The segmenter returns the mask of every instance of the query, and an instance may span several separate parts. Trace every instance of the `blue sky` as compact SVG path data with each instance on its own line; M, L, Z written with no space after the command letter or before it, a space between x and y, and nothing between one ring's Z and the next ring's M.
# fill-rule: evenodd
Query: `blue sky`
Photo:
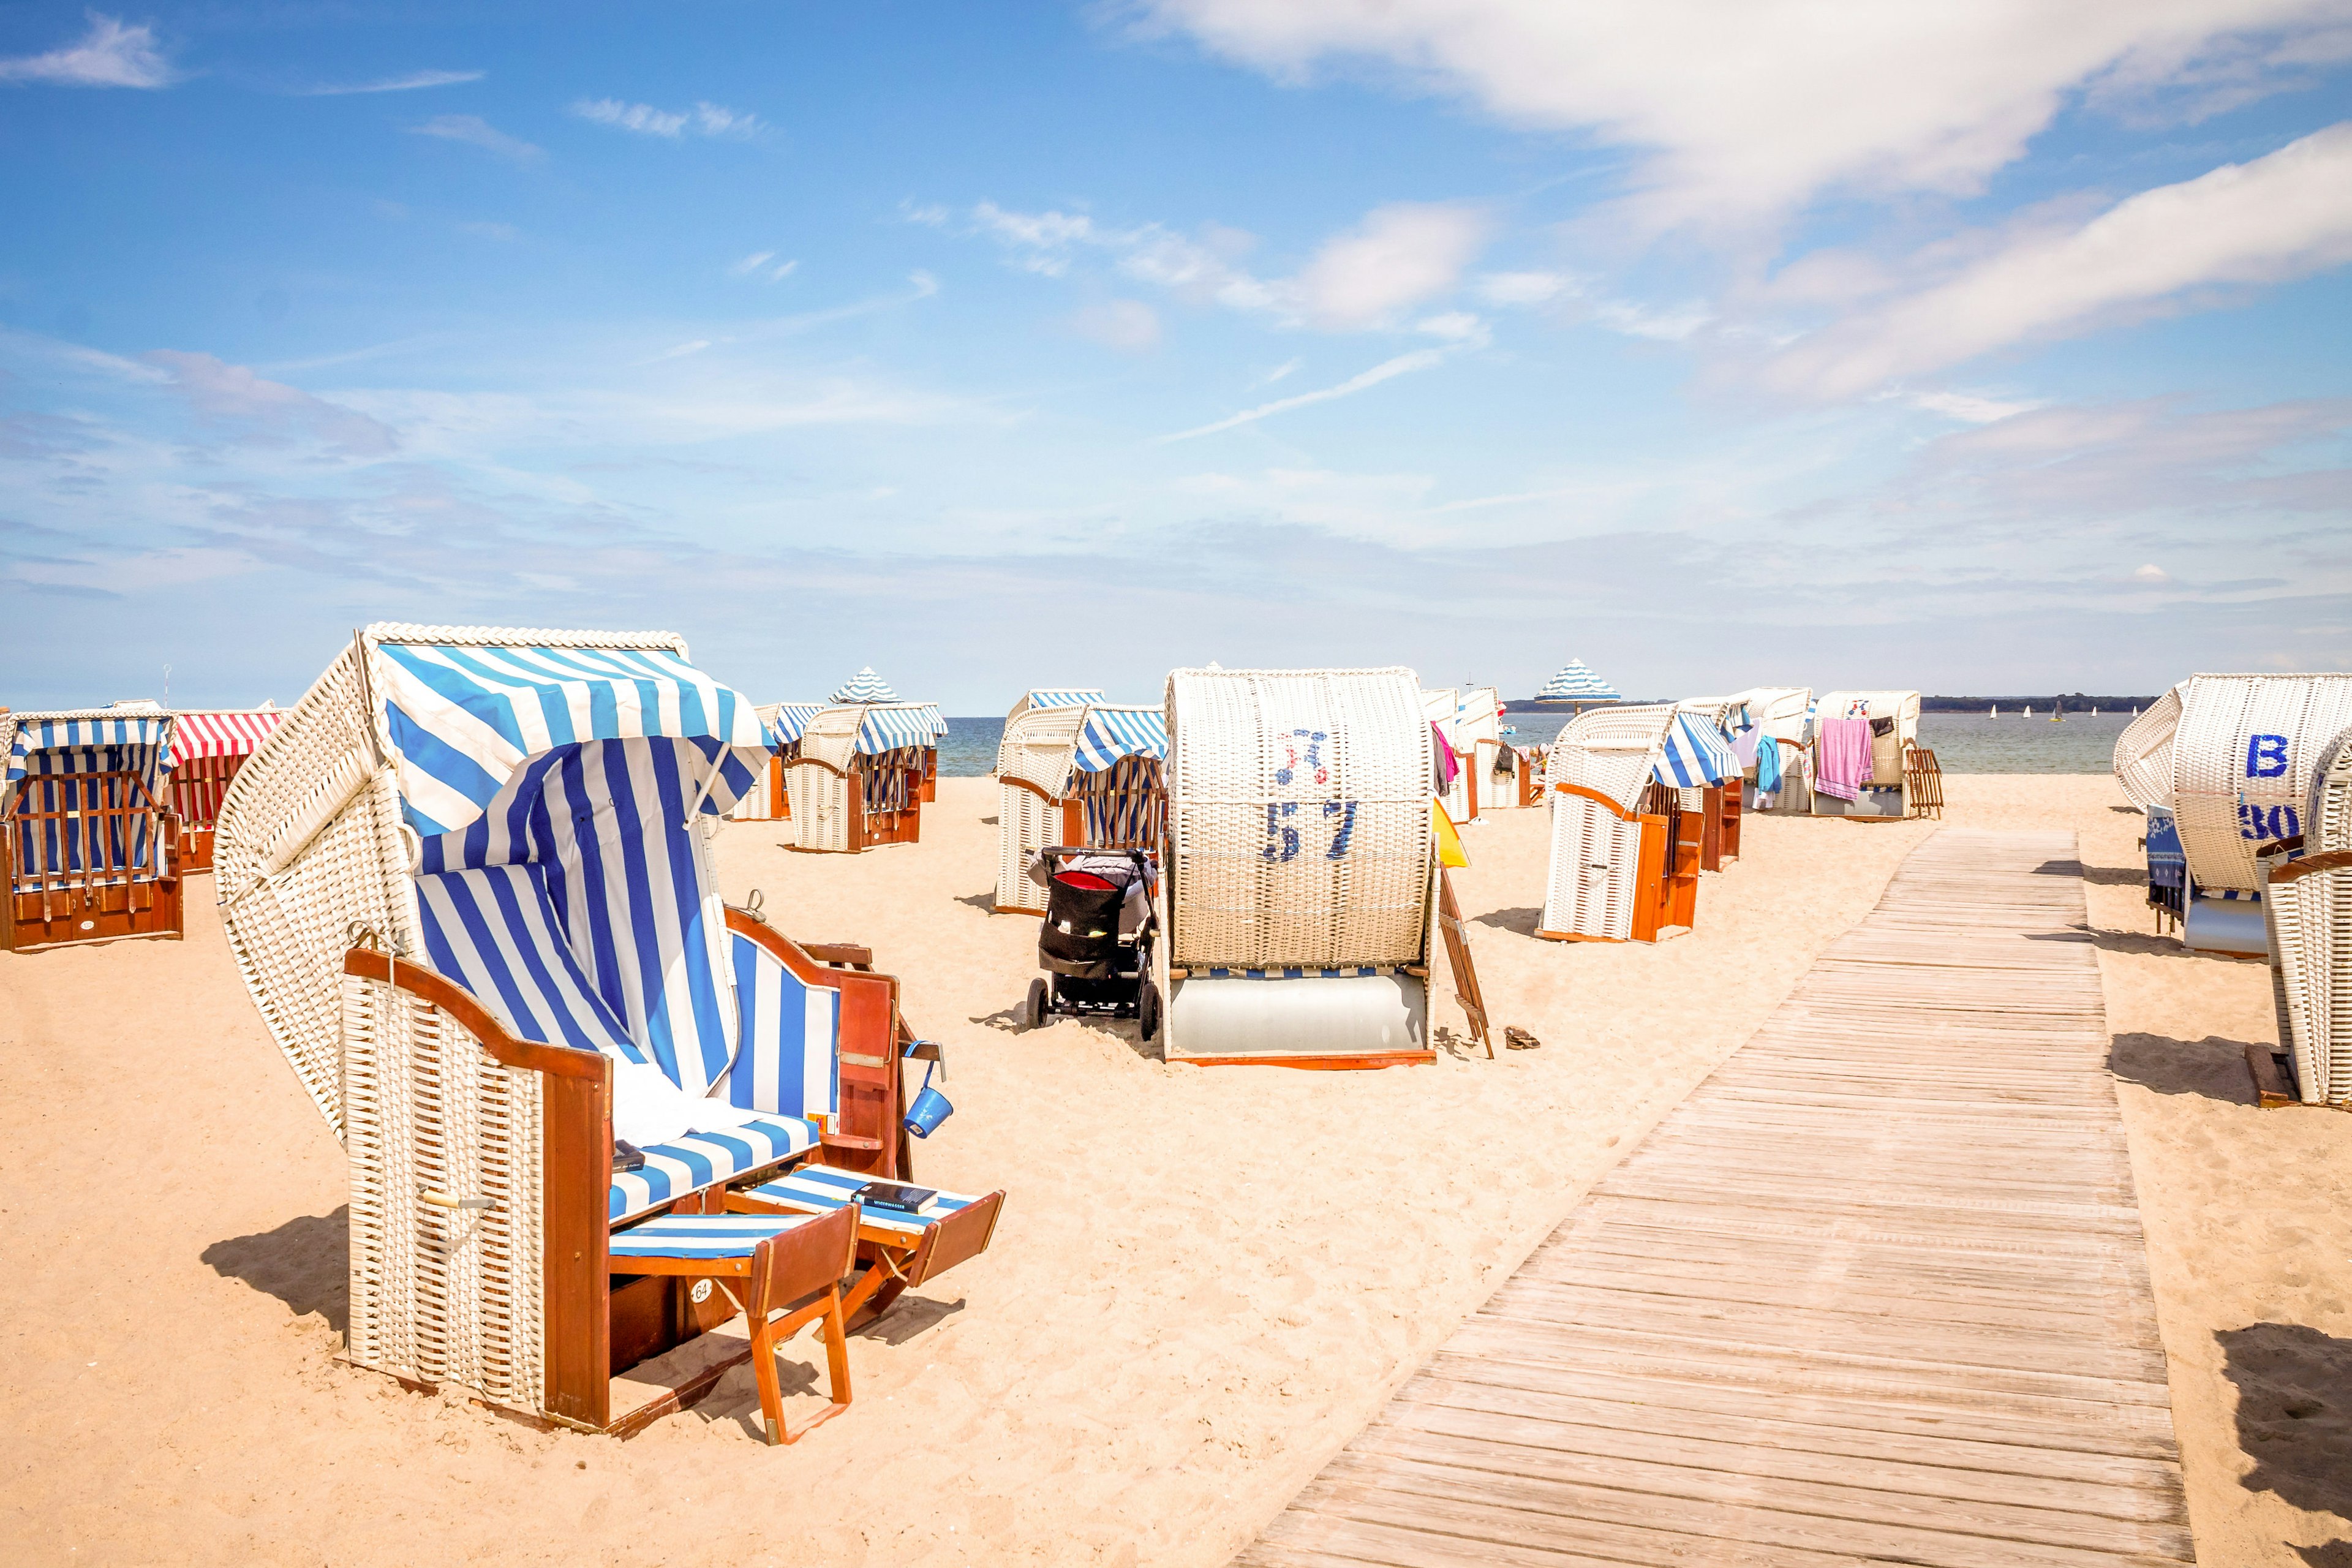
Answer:
M1125 5L692 5L0 6L0 701L25 707L162 694L190 705L292 699L364 621L677 629L708 669L765 700L816 698L862 665L955 712L1001 711L1028 685L1089 684L1150 700L1176 664L1412 664L1429 685L1479 681L1524 694L1571 655L1645 695L1780 684L2149 693L2195 669L2352 668L2352 10L2341 0L2154 0L2136 6L1588 4L1548 0L1143 0Z

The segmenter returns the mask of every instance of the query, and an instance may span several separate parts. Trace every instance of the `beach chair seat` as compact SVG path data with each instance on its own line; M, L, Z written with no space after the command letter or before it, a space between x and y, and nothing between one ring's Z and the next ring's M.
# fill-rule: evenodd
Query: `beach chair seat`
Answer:
M981 1195L939 1192L915 1214L857 1205L854 1194L872 1177L820 1164L803 1164L769 1182L729 1191L726 1201L730 1212L746 1215L821 1215L854 1211L859 1215L857 1238L866 1266L844 1299L844 1311L854 1320L863 1311L878 1316L903 1292L984 1251L990 1244L1005 1194L1001 1190Z
M640 1150L646 1163L640 1170L615 1172L609 1185L608 1217L617 1225L658 1210L695 1194L804 1153L816 1146L820 1134L817 1125L804 1119L761 1119L718 1133L697 1131L671 1142L650 1145Z
M619 1276L667 1275L715 1281L745 1314L767 1443L790 1444L849 1406L852 1394L846 1352L845 1305L840 1287L857 1243L859 1210L854 1204L824 1215L752 1217L723 1215L667 1215L617 1231L609 1243L609 1272ZM775 1357L776 1350L809 1322L822 1320L832 1403L793 1431L784 1425Z

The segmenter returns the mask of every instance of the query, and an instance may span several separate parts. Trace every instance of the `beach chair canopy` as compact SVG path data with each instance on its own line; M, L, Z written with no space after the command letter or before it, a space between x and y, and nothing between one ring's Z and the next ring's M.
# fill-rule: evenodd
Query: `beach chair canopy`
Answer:
M0 749L5 749L5 773L0 783L0 803L14 798L24 779L73 773L137 773L152 792L173 763L174 716L162 711L118 709L27 710L0 715Z
M1795 688L1753 688L1734 694L1727 700L1745 710L1748 722L1761 729L1765 735L1782 741L1802 743L1812 705L1811 689Z
M1636 811L1644 790L1656 778L1669 732L1675 729L1679 714L1671 704L1605 707L1579 714L1559 731L1546 761L1546 790L1563 784L1595 791L1628 814Z
M1104 693L1098 689L1033 689L1025 693L1007 715L1007 723L1011 724L1026 713L1038 710L1075 707L1102 700Z
M894 689L866 666L830 694L830 701L837 705L859 705L872 703L897 703L899 700Z
M2182 700L2188 682L2175 684L2118 734L2113 752L2113 769L2125 797L2143 813L2155 806L2170 810L2172 800L2172 748L2181 711Z
M197 761L240 758L256 752L283 715L276 709L238 710L180 710L172 746L174 768Z
M2307 833L2308 792L2323 751L2352 721L2352 673L2197 674L2179 688L2180 707L2170 750L2172 807L2190 877L2199 893L2245 896L2262 886L2256 851L2263 844Z
M813 702L783 702L761 707L756 710L768 725L778 746L789 746L801 739L809 722L824 705Z
M1078 772L1092 773L1106 772L1126 758L1140 756L1156 760L1165 759L1169 745L1164 712L1160 708L1096 703L1087 705L1085 721L1076 738L1073 763Z
M1572 659L1555 674L1538 693L1538 700L1615 703L1623 701L1621 692L1599 677L1580 659Z
M1678 711L1662 737L1658 758L1653 765L1653 775L1658 783L1677 788L1705 787L1742 776L1742 767L1717 723L1689 711Z
M1896 721L1898 740L1908 741L1916 739L1922 701L1917 690L1843 690L1822 693L1815 706L1816 717L1822 719L1843 719L1850 717L1891 718Z
M0 716L0 754L5 754L5 774L0 774L0 815L26 814L9 873L12 879L42 879L65 874L97 881L140 881L163 875L166 847L161 829L177 721L172 714L143 708L26 711Z
M1178 670L1171 674L1166 695L1172 963L1256 971L1407 964L1426 962L1435 849L1431 811L1432 740L1415 673L1401 668L1349 670Z
M1021 779L1057 800L1067 796L1082 773L1101 773L1129 757L1165 759L1168 743L1164 712L1157 707L1102 703L1095 693L1076 703L1031 703L1025 699L1008 718L1000 745L997 772L1001 779Z

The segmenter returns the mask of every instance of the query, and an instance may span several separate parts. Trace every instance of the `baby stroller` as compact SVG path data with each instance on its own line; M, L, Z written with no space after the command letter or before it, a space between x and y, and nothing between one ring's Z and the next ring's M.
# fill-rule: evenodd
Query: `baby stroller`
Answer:
M1069 847L1048 847L1038 851L1029 866L1029 877L1048 889L1047 910L1038 945L1039 962L1048 975L1031 981L1024 1012L1029 1027L1040 1026L1052 1016L1136 1018L1143 1040L1154 1038L1160 1024L1161 999L1150 978L1150 952L1158 924L1152 900L1158 878L1152 855L1139 848L1118 851Z

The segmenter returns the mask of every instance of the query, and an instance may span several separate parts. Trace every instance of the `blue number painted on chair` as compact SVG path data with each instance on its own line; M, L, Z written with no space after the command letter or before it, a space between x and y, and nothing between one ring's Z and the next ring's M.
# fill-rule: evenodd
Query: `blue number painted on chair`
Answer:
M1262 851L1263 858L1272 863L1284 863L1295 858L1300 851L1300 837L1297 827L1281 825L1279 818L1297 816L1297 803L1269 803L1266 807L1266 834L1268 842Z
M2288 739L2282 734L2256 733L2250 735L2247 752L2245 776L2249 778L2272 778L2283 776L2288 769Z
M2253 804L2242 804L2238 809L2242 838L2256 842L2267 842L2297 836L2302 832L2298 811L2291 805L2274 805L2267 809Z
M1328 784L1328 769L1319 757L1320 744L1328 738L1328 732L1299 729L1291 731L1291 738L1307 740L1305 765L1311 773L1311 781L1317 784ZM1300 765L1299 751L1288 739L1284 742L1286 756L1286 764L1275 772L1276 783L1286 785L1291 783Z
M1347 857L1356 818L1358 803L1352 800L1326 802L1322 807L1325 817L1338 816L1341 818L1325 858L1336 860Z

